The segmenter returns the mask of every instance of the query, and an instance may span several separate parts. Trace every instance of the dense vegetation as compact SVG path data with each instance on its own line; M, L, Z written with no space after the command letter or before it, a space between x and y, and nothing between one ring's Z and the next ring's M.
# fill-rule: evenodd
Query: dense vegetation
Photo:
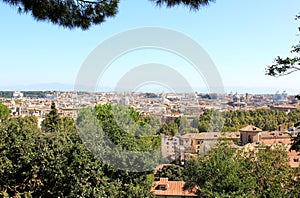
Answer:
M299 197L300 190L299 181L295 179L295 175L299 175L299 169L294 169L289 166L288 159L285 149L278 147L271 149L261 149L258 151L250 151L238 150L229 145L231 144L223 141L218 143L218 145L210 151L209 156L195 158L188 161L184 169L184 175L186 176L187 180L186 188L191 188L198 185L198 194L202 197L275 197Z
M22 91L23 94L24 92L24 97L33 98L46 98L46 95L49 94L54 93L51 91Z
M169 181L186 181L187 179L185 175L184 174L184 168L182 166L174 164L170 164L170 165L163 166L162 169L158 170L157 171L155 174L155 180L159 180L161 178L168 178Z
M12 98L13 96L13 91L0 91L0 97L3 98Z
M199 118L195 118L190 124L185 117L179 117L175 119L163 124L160 132L171 136L177 135L178 131L182 134L193 132L207 132L211 131L218 132L234 132L250 124L258 127L265 131L269 131L278 130L279 126L282 125L287 129L290 127L298 127L300 123L300 110L294 110L287 114L285 112L277 110L261 109L247 111L245 110L227 111L221 112L217 110L205 110L203 114Z
M237 131L241 128L250 124L254 125L260 128L265 131L278 130L279 125L283 124L287 127L288 126L293 126L300 121L300 111L296 110L292 111L288 114L282 111L277 110L261 109L257 109L248 111L242 110L232 111L220 112L216 110L206 110L201 117L200 115L199 121L198 128L200 132L205 131Z
M49 91L22 91L22 92L24 95L24 97L33 98L45 98L47 94L51 94L53 92ZM14 91L0 91L0 97L5 98L12 98L13 96Z
M36 117L11 118L9 109L0 103L0 195L6 197L20 196L25 197L152 197L153 195L150 191L152 181L161 177L167 177L171 180L184 180L188 182L186 188L198 186L198 193L205 197L297 197L299 193L299 182L293 179L299 169L291 169L285 152L280 148L260 150L260 152L248 152L238 151L225 142L220 142L218 146L209 152L209 156L188 160L184 167L173 165L167 166L153 174L152 170L157 163L164 163L160 159L160 144L161 140L158 134L167 123L162 124L156 116L143 116L133 109L118 105L104 105L82 109L78 114L78 119L75 121L69 118L58 116L53 102L50 112L42 123L42 128L38 129ZM259 110L251 112L238 111L234 112L228 112L228 119L238 119L239 126L250 121L255 121L255 117L273 116L279 122L289 121L298 124L300 111L294 111L287 115L276 111ZM177 130L183 131L192 127L183 116L171 121ZM207 116L223 114L209 110L201 117L194 122L200 123L208 120ZM107 137L111 142L104 141ZM143 153L138 155L132 153Z
M155 178L157 181L161 177L166 177L173 181L187 181L185 189L191 189L197 186L197 192L200 197L218 198L231 197L299 197L300 189L300 181L296 178L300 174L299 169L291 168L289 164L289 160L285 148L278 146L271 148L262 148L258 150L245 149L239 150L232 146L232 143L225 141L219 141L211 151L205 156L189 159L184 167L177 165L166 165L155 173Z
M145 93L145 97L148 98L158 98L158 95L154 93Z
M53 105L50 114L43 123L43 128L41 131L37 126L37 121L35 117L13 118L8 118L9 112L2 110L0 127L0 195L6 197L18 196L35 197L131 197L151 197L152 195L149 190L153 179L151 172L131 172L124 170L119 170L102 162L98 159L85 147L76 130L74 121L68 118L62 118L54 115L56 111ZM110 135L116 139L121 139L122 133L118 134L115 129L110 130ZM129 147L132 143L126 139L119 144ZM98 106L97 112L110 107L108 106ZM140 147L144 147L147 143L139 143ZM115 123L111 123L110 127L114 127ZM138 147L138 145L133 145L138 149L143 149ZM3 105L0 109L8 108ZM159 140L150 142L155 144ZM105 122L106 118L100 121ZM106 123L108 128L109 126L108 121ZM105 112L103 115L109 116ZM132 111L133 114L137 112Z

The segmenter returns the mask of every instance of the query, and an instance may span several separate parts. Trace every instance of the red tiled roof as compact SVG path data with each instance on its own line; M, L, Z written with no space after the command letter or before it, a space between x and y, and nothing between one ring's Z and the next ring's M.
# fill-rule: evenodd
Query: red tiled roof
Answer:
M294 150L290 151L287 153L290 159L290 162L289 163L292 168L299 168L300 156L300 152L295 152L297 151Z
M249 125L245 127L240 129L240 132L262 132L262 129L259 128L252 125Z
M173 196L180 196L191 197L195 197L199 196L196 194L196 189L191 190L193 191L183 190L185 183L184 181L168 181L168 178L160 178L160 181L154 181L152 187L151 191L156 195ZM159 188L161 186L165 186L165 190L163 190Z

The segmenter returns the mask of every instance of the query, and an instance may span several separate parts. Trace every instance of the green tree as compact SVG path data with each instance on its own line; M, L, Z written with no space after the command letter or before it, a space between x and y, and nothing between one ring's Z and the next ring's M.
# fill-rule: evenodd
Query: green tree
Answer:
M100 196L105 197L109 195L109 189L115 185L109 182L109 178L103 172L101 162L94 158L85 147L74 130L54 133L42 133L34 126L29 122L30 118L14 118L9 120L7 124L0 129L0 133L2 138L0 142L0 158L1 162L0 173L0 194L10 197L73 197L77 196L86 197L91 197Z
M246 183L250 181L245 181L241 175L241 170L239 164L239 156L235 154L236 150L230 146L227 142L219 142L216 148L210 151L209 156L205 156L200 158L193 158L187 161L187 163L184 169L184 174L187 178L187 183L186 188L192 188L198 185L198 195L205 197L236 197L244 195L244 197L250 192L246 185Z
M297 56L293 56L295 54L299 54L300 50L300 41L299 43L293 46L291 51L293 57L289 57L283 58L279 56L276 59L275 57L274 63L268 66L267 67L266 71L266 75L274 76L276 77L281 76L288 75L292 73L300 70L300 57L296 55ZM297 15L295 19L298 20L300 19L300 15ZM298 31L300 31L300 27L298 27Z
M291 168L288 162L289 160L285 149L281 147L277 147L270 149L261 149L254 151L242 151L232 147L230 143L225 141L221 141L209 152L208 156L188 160L184 170L184 175L187 176L187 183L186 188L198 187L198 194L203 197L298 197L300 192L299 185L299 181L293 180L298 170Z
M199 132L215 132L222 131L224 120L224 113L221 112L217 110L205 110L203 114L200 116L199 121L198 128Z
M51 109L50 111L47 115L45 119L42 121L41 126L42 130L46 132L54 132L58 131L61 127L62 121L59 115L54 102L53 101L51 105Z
M289 111L288 117L288 121L292 122L295 126L296 125L300 122L300 110L294 110L290 112Z
M190 124L187 118L188 117L182 116L179 117L175 119L175 123L176 123L178 127L178 131L181 135L185 134L189 131L196 131L192 129L191 130Z
M75 129L74 120L62 118L64 121L61 128L53 133L46 133L37 129L37 121L32 117L26 117L22 118L12 118L0 125L0 196L9 197L151 197L153 196L149 190L152 182L149 172L132 172L119 170L106 164L99 160L86 148L86 144L83 144L82 139ZM97 142L102 139L94 135L93 139ZM89 123L84 127L90 127ZM152 143L156 141L147 141Z
M289 159L287 155L285 147L278 146L273 148L261 149L257 152L253 151L244 155L247 155L240 163L246 173L245 177L248 181L252 181L253 186L249 186L254 197L298 197L300 192L299 185L299 181L294 180L297 170L292 168L289 163Z
M8 120L8 119L10 116L11 111L10 110L7 106L3 105L0 101L0 123L5 121Z
M182 167L178 165L173 164L164 166L163 167L162 169L157 171L155 175L155 179L158 180L160 179L158 178L168 178L170 182L171 181L185 181L185 178L183 172L183 167Z
M160 133L161 133L172 136L176 136L178 132L178 127L177 123L173 120L172 120L168 123L164 123L161 129L160 128Z
M279 56L275 58L274 63L268 66L267 67L266 71L266 75L273 76L277 77L280 76L288 75L292 73L300 70L300 59L299 55L300 51L300 40L299 43L293 46L292 47L291 53L296 55L292 57L289 57L283 58ZM292 149L300 150L300 134L298 134L298 136L293 138L293 144L291 148ZM298 20L300 19L300 15L297 15L295 19ZM295 97L300 100L300 95L296 95ZM298 30L300 33L300 27L299 25Z
M125 107L126 106L105 104L97 106L93 109L91 108L83 109L78 113L77 125L82 139L92 153L100 159L105 160L106 164L116 165L119 167L112 167L108 165L104 165L104 172L113 181L118 181L119 189L109 197L147 197L152 196L148 189L150 189L152 180L147 179L147 176L152 172L134 172L134 170L145 167L152 167L154 162L151 161L156 157L150 155L159 155L159 153L155 153L155 150L160 151L159 149L161 140L160 141L160 136L153 135L157 132L145 123L142 118L135 120L137 114L132 112L135 110ZM142 129L139 127L145 127L149 129L150 135ZM125 152L132 151L136 153L136 154L128 156ZM137 151L147 151L140 156ZM133 170L133 172L127 171L128 170ZM138 137L134 135L139 134ZM123 120L125 124L123 125Z
M35 178L35 172L34 165L36 161L36 157L39 155L36 151L38 131L30 122L27 122L26 118L12 118L4 124L0 126L0 169L0 194L4 195L4 191L7 196L12 197L17 194L22 194L34 189L37 184Z
M283 124L287 124L292 120L288 120L291 119L295 120L297 115L292 116L293 114L290 116L286 115L283 111L276 110L262 109L252 110L248 111L242 110L222 112L215 110L207 110L200 116L198 126L199 132L208 131L217 131L230 132L237 131L241 128L246 126L250 124L254 125L266 131L278 130L279 125Z
M17 8L19 13L31 13L34 19L41 21L48 21L55 24L72 29L78 27L84 30L89 28L92 25L100 24L104 22L107 18L113 17L118 13L118 8L119 0L42 0L44 1L36 0L4 0L2 1L12 6ZM168 7L172 7L178 5L184 5L194 10L198 10L200 7L205 6L214 1L215 0L149 0L160 6L166 5Z
M161 119L158 116L152 115L147 115L144 119L145 122L151 126L151 128L153 128L156 132L158 135L160 130L161 129L162 125Z
M295 110L291 111L288 115L290 123L291 121L292 126L294 126L298 128L300 124L300 110ZM292 150L300 151L300 134L298 133L296 137L292 137L293 143L291 147L291 151Z

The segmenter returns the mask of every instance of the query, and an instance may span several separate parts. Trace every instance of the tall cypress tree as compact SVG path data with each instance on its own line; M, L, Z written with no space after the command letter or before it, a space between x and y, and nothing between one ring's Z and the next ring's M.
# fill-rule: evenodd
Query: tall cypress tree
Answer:
M51 105L51 109L50 111L47 115L45 119L43 120L41 125L44 132L55 132L59 130L62 124L62 120L59 115L54 102L53 101Z

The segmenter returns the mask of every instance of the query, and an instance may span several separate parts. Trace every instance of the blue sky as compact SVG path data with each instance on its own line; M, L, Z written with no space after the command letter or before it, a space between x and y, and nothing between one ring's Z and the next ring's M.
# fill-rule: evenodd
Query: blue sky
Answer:
M20 85L27 85L52 83L73 84L83 62L94 48L111 36L129 29L152 26L172 29L187 35L200 44L207 52L217 67L227 91L252 92L273 92L277 89L281 91L286 90L290 93L299 93L299 73L295 73L285 77L276 78L265 76L265 67L272 62L277 55L288 56L292 45L296 44L300 39L296 35L299 24L293 17L300 12L299 1L293 0L238 1L238 0L217 1L209 6L194 12L185 7L163 8L156 7L153 3L147 0L132 1L124 0L120 3L118 14L101 25L91 27L87 32L79 29L71 30L56 26L46 22L37 22L29 15L18 15L16 9L0 2L0 25L1 29L0 46L0 65L1 69L0 88L13 89ZM194 85L198 87L203 85Z

